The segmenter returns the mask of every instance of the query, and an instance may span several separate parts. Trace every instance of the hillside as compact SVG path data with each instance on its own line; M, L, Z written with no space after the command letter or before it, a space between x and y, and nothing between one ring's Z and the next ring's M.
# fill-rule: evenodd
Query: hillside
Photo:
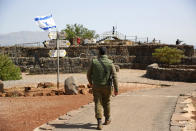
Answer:
M46 32L40 32L26 31L23 31L19 32L15 32L7 34L0 34L0 45L12 45L17 44L28 43L37 42L41 42L45 40L48 40L48 33Z

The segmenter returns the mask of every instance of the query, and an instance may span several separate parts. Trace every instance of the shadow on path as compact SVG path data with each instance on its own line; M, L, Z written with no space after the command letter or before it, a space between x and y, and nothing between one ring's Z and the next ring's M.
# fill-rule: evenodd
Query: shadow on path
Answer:
M77 128L86 129L92 129L96 130L96 124L89 123L83 124L84 123L80 123L70 124L67 123L63 124L51 124L49 125L56 127L54 128L59 128L74 129L79 129Z

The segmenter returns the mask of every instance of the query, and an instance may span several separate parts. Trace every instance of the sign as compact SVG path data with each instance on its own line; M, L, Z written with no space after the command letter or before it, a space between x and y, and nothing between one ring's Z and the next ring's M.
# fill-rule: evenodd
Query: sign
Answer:
M48 33L48 37L52 40L53 39L57 39L57 32L56 31L52 31Z
M45 42L46 47L51 48L56 48L56 44L57 40L55 39L50 40ZM71 44L68 40L58 40L59 47L69 47Z
M49 52L49 56L52 57L57 57L57 50L50 50ZM66 51L64 50L59 50L59 57L65 57L66 55Z
M69 47L71 44L67 39L64 45L65 47Z
M64 32L58 32L58 39L63 40L65 40L67 36L66 32L62 31Z

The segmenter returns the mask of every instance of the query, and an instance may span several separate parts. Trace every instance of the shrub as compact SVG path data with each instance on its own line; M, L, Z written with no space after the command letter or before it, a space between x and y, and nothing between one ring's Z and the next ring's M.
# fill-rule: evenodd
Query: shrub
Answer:
M155 49L155 53L152 53L153 57L155 57L159 62L170 65L172 64L176 64L181 62L181 58L185 57L184 56L184 52L182 50L175 48L171 48L167 46L161 48Z
M0 80L17 80L21 79L21 73L20 68L15 65L14 64L11 59L7 56L3 55L0 54Z

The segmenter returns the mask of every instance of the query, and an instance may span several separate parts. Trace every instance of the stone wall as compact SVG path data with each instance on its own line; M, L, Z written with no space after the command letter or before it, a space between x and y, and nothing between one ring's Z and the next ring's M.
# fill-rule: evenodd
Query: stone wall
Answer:
M105 45L105 46L108 50L108 55L133 56L139 57L148 56L152 57L152 54L156 48L159 48L164 46L166 45L160 44L153 44L133 45L115 45L109 44L111 45ZM41 57L49 57L48 53L51 48L47 48L41 47L40 48L36 47L18 47L12 46L14 47L0 47L0 54L5 54L10 56L11 57L33 57L35 53L39 55ZM79 46L75 47L63 48L61 49L65 49L67 52L67 57L78 57L82 54L91 55L97 55L98 51L99 50L97 50L99 46L91 45L89 46ZM166 46L172 47L176 47L184 51L185 52L185 56L190 57L194 55L194 50L193 46L189 45L177 45L179 46L173 45L168 45Z
M57 58L43 57L42 56L36 64L35 63L35 58L33 57L11 57L12 60L15 64L20 66L21 70L21 71L25 72L30 71L31 74L40 74L45 73L43 74L50 73L56 73L57 67ZM60 58L59 64L60 70L60 72L65 73L77 73L81 72L86 71L90 62L93 57L89 58L81 58L77 57L73 58L68 58L64 57L66 58ZM132 68L129 63L133 63L135 57L133 56L109 56L109 58L113 60L115 64L120 66L120 68Z
M189 69L191 68L183 69L182 67L180 68L162 68L157 65L159 64L152 64L148 66L147 69L146 77L153 79L163 80L176 81L194 82L196 82L196 69Z
M25 47L18 47L14 46L12 47L0 47L0 54L5 54L11 57L15 64L19 66L20 66L21 70L23 71L27 71L30 69L31 72L48 73L56 72L57 61L56 58L50 58L48 53L52 49L50 48ZM156 48L160 48L166 45L154 44L132 45L119 45L110 43L109 45L104 45L107 49L109 58L113 60L115 64L120 66L120 68L125 68L146 69L147 66L155 62L157 62L152 56L152 54ZM97 56L98 52L98 45L88 45L84 46L73 47L65 48L61 48L66 50L68 55L64 58L60 58L60 71L65 73L72 72L81 72L87 69L87 67L90 61L93 57ZM167 45L171 47L176 47L180 49L184 50L186 58L183 59L181 64L190 65L196 65L196 57L193 57L194 51L193 46L185 45L181 45L177 46L173 45ZM40 62L40 66L36 66L36 68L34 68L35 58L35 53L38 58Z

